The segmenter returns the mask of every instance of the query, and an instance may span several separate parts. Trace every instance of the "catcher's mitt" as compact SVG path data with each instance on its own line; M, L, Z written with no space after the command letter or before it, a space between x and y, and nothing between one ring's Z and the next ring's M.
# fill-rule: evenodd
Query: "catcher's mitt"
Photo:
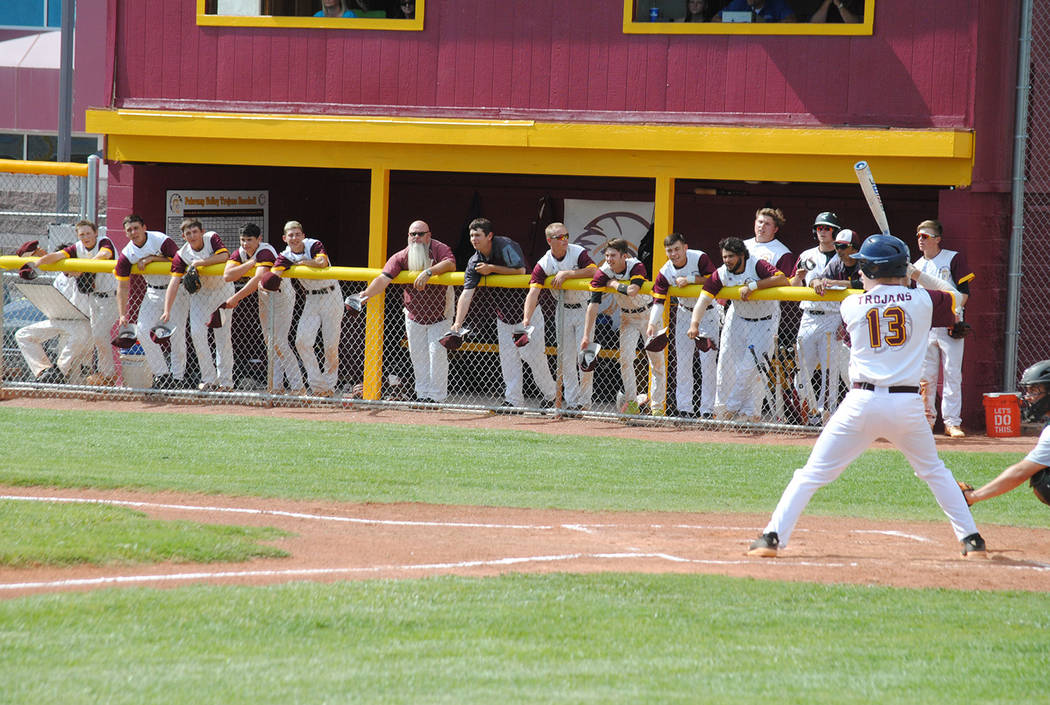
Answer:
M182 284L189 293L193 294L200 290L201 286L200 276L195 267L188 267L182 279Z
M949 329L948 333L950 337L957 339L962 339L971 334L973 330L972 326L964 321L956 321Z
M970 498L967 494L969 492L973 493L974 489L973 486L968 483L961 481L957 481L959 488L962 493L965 500L968 506L972 506L972 502Z

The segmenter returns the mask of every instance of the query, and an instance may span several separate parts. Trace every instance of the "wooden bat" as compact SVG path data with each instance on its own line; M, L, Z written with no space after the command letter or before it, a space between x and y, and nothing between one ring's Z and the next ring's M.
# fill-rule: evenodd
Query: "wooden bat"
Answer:
M890 229L881 197L867 161L859 161L854 164L855 173L870 210L882 234L890 234Z

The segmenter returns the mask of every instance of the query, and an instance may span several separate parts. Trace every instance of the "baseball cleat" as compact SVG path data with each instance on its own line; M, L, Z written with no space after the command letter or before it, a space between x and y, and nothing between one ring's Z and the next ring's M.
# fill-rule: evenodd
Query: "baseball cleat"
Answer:
M751 543L747 555L761 557L774 557L778 556L779 538L777 532L768 532L763 534L757 539Z
M965 437L965 433L960 427L953 425L945 425L945 435L954 438L961 438Z
M961 542L961 553L964 558L988 559L985 541L977 532L964 538Z

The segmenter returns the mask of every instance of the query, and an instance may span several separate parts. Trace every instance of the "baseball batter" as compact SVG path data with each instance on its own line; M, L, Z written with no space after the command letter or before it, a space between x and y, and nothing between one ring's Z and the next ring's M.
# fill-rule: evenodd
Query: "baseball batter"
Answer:
M1006 469L997 477L975 491L969 484L959 483L967 503L971 505L1003 494L1021 485L1027 480L1037 498L1045 504L1050 505L1050 424L1047 424L1041 433L1034 449L1022 460ZM1034 422L1047 422L1050 415L1050 360L1044 360L1031 366L1024 371L1019 385L1024 396L1022 412L1027 420Z
M296 294L290 281L279 278L270 278L274 287L272 291L263 286L263 281L278 257L276 250L269 244L262 241L260 228L253 223L247 223L239 229L240 246L226 262L223 277L226 282L234 282L246 276L251 277L239 291L225 301L226 307L232 310L245 298L257 292L258 310L261 330L268 350L273 352L272 379L268 387L271 393L283 393L287 381L289 392L294 395L305 395L305 387L298 359L292 349L289 340Z
M344 309L340 286L336 279L300 279L300 283L304 291L305 301L296 332L295 347L307 373L307 378L312 394L323 397L333 397L338 379L339 363L339 345ZM285 224L283 238L287 246L281 253L270 270L280 275L293 265L302 265L314 268L326 268L330 266L328 256L321 241L306 237L301 224L297 221L289 221ZM314 348L319 329L323 338L324 372L320 367Z
M963 339L952 337L947 329L938 328L930 332L921 382L927 417L932 425L936 418L936 389L938 378L943 375L941 413L944 424L945 434L951 437L964 437L966 433L961 429ZM941 248L942 226L937 220L926 220L919 224L917 230L918 246L923 255L915 263L915 268L920 272L949 283L962 295L957 314L962 319L962 308L969 296L969 283L974 277L961 253Z
M637 382L634 364L638 342L645 335L649 319L648 310L652 301L652 296L640 293L647 276L645 265L630 254L629 242L619 237L608 241L604 249L604 262L595 272L590 283L591 295L586 312L584 335L580 344L580 350L587 348L591 343L598 314L602 306L603 289L607 287L615 289L614 299L620 309L619 360L625 400L637 399ZM666 367L664 351L646 351L650 372L649 395L651 415L664 415L666 402Z
M86 383L90 385L112 386L116 384L116 370L111 342L112 330L118 318L116 302L116 281L111 273L90 273L70 274L77 279L77 288L87 294L92 345L97 353L97 371L87 377ZM83 219L74 225L78 242L54 252L46 254L37 260L36 265L50 264L67 258L113 260L117 249L107 236L99 237L96 224Z
M185 370L186 342L183 330L175 331L171 338L171 370L160 345L152 340L149 333L158 323L164 310L164 299L170 275L164 274L142 275L146 285L146 291L138 310L136 322L136 335L145 354L147 365L154 377L153 387L159 389L182 388ZM117 295L118 323L122 326L129 322L128 304L133 266L140 275L147 265L154 262L170 262L178 252L177 244L164 233L147 230L143 218L135 213L124 218L123 225L129 241L122 250L115 266L114 275L117 281Z
M172 260L171 275L165 297L165 308L160 320L166 323L174 318L176 330L184 330L188 316L190 333L198 363L201 380L199 388L204 391L233 389L233 360L230 311L224 309L220 313L222 325L214 329L215 354L213 359L208 337L208 323L218 306L233 294L233 285L218 277L200 277L200 290L194 293L188 292L179 284L189 269L224 263L229 259L228 250L217 233L213 231L205 232L199 220L185 219L180 227L185 243Z
M756 290L788 285L788 278L768 262L751 256L743 241L733 236L719 242L723 263L704 283L698 302L693 310L687 335L694 340L700 336L700 323L707 309L723 287L740 287L740 300L732 303L726 324L722 331L717 370L718 383L715 403L721 418L729 420L738 415L745 421L760 421L766 380L758 367L758 360L767 359L773 351L776 331L775 313L779 310L779 301L749 301L751 294Z
M864 293L844 300L840 311L851 339L850 376L852 388L822 431L805 466L794 473L762 535L750 545L749 555L771 557L787 546L797 520L815 492L831 482L877 438L886 438L905 455L917 476L928 484L940 507L950 521L964 557L987 557L986 549L962 493L952 475L938 456L917 387L930 327L952 325L956 319L952 293L908 288L909 250L903 241L888 234L869 236L853 259L860 261Z
M717 348L709 348L699 352L688 335L692 315L698 297L677 297L674 333L675 349L676 408L679 416L695 417L693 361L694 355L699 355L702 374L699 415L703 418L713 418L716 384ZM646 333L647 338L653 336L662 325L664 306L669 297L669 289L703 283L715 270L714 264L704 251L689 248L683 234L673 233L665 238L664 247L668 259L658 272L653 285L653 304ZM699 329L701 337L717 341L721 332L722 307L710 307L701 319Z
M531 325L546 278L553 277L551 288L560 289L567 280L592 277L596 266L586 249L579 245L570 243L568 230L563 223L554 222L544 230L549 249L539 260L533 269L530 281L530 288L523 307L522 326L526 328ZM585 372L580 370L575 362L576 351L583 336L585 321L584 305L588 295L584 291L572 290L563 290L558 297L562 327L558 331L558 352L561 366L565 408L571 412L591 408L593 389L593 371Z

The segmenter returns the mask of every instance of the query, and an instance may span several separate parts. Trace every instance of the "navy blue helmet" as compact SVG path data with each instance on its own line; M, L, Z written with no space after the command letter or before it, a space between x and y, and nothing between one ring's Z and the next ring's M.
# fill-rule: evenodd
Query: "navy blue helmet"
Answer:
M910 252L908 246L901 240L894 236L886 234L875 234L866 239L858 252L851 256L859 262L861 271L869 278L873 279L889 277L903 277L907 275L907 268L910 261Z

